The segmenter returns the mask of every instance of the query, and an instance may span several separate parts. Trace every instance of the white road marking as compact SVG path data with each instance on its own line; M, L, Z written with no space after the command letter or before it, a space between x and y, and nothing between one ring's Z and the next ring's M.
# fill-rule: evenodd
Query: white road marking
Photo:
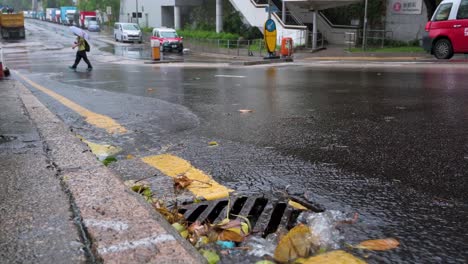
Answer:
M85 219L84 224L88 226L99 227L106 229L112 229L118 231L128 230L128 226L129 225L124 222L118 221L113 221L97 220L89 219L91 220L86 220Z
M134 241L127 241L114 245L107 247L102 248L98 248L98 252L101 254L105 254L119 252L140 247L148 247L164 242L171 241L175 241L175 239L172 235L164 234L160 235L146 238Z
M246 78L246 76L242 76L230 75L215 75L215 77L222 78Z

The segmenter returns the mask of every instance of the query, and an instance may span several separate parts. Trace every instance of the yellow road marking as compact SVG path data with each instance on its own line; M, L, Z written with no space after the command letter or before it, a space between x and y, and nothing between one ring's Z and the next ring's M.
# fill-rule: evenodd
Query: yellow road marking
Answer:
M382 61L389 60L405 60L403 61L412 60L416 60L424 58L422 57L376 57L356 56L352 56L348 57L313 57L305 58L305 60L353 60L372 61L377 61L384 60Z
M105 129L108 133L114 133L123 134L128 132L126 128L121 125L113 119L107 116L95 113L62 96L34 82L17 72L15 73L32 86L41 91L47 94L55 99L67 107L76 112L80 115L84 117L86 122L99 128Z
M150 156L142 158L142 161L159 170L163 173L171 177L176 178L177 176L184 175L194 181L186 188L190 191L197 197L202 197L208 200L212 200L224 198L229 196L229 192L233 191L215 181L208 175L202 171L193 167L189 162L176 156L168 154L164 154L160 155Z
M106 144L100 144L89 141L79 135L76 136L83 142L88 145L89 149L90 148L92 153L101 161L105 160L108 157L114 156L121 152L122 150L121 148Z

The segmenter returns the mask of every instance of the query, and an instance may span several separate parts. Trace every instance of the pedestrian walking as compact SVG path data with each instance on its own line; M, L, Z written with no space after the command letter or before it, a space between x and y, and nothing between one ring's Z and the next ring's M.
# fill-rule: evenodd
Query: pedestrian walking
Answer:
M82 59L86 62L88 66L87 71L91 71L93 68L90 62L87 57L87 51L86 46L87 44L85 38L77 34L74 34L78 37L75 43L72 47L72 49L78 48L76 55L75 63L71 66L68 68L75 70Z

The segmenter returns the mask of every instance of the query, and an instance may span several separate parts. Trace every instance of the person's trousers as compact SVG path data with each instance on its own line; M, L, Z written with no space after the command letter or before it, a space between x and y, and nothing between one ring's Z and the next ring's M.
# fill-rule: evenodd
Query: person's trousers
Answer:
M84 51L79 51L76 53L76 57L75 62L72 67L75 68L77 67L83 57L83 60L87 63L88 67L88 68L92 68L92 66L89 60L88 60L86 51L82 50Z

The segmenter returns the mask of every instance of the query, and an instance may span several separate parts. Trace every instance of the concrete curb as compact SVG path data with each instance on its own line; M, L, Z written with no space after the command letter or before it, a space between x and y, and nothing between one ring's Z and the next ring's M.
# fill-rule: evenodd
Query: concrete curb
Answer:
M71 196L72 204L81 221L85 234L91 243L91 250L97 262L112 263L206 263L205 259L184 239L171 227L167 221L139 196L128 190L118 176L102 165L90 151L87 146L71 133L68 127L52 113L23 85L18 82L20 96L31 118L37 127L45 143L49 157L57 169L58 175Z
M268 59L252 61L243 61L230 63L230 65L237 66L245 66L262 65L267 64L280 63L293 62L295 61L291 58L281 58L277 59Z

